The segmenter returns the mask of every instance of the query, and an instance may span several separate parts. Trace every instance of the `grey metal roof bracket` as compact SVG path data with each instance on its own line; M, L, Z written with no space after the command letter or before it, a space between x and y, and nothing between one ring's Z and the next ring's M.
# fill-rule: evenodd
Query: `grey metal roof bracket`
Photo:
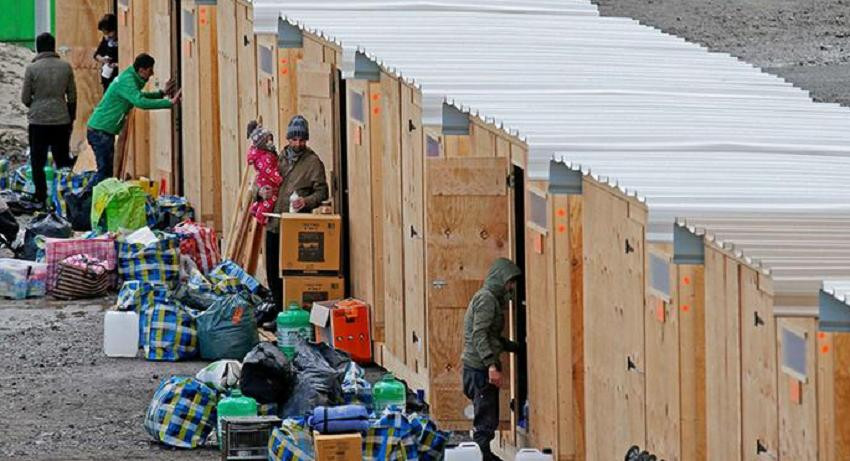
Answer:
M278 47L282 49L299 48L303 48L303 33L300 28L281 18L278 18Z
M550 160L549 179L549 193L560 195L578 195L582 194L583 175L580 170L574 169L562 162Z
M850 306L840 301L825 291L820 290L819 295L819 330L826 332L850 332Z
M470 135L470 123L468 114L465 113L453 106L445 103L443 103L442 116L442 134L447 135Z
M696 235L685 227L678 224L674 226L673 235L674 251L673 262L676 264L699 265L704 265L705 261L705 246L703 237Z
M378 64L363 53L358 51L355 55L354 66L355 70L354 75L355 79L371 81L379 81L381 70Z

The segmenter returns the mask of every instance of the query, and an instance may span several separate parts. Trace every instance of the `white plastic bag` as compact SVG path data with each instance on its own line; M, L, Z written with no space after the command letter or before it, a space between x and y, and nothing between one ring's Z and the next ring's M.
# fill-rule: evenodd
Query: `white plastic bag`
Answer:
M197 380L215 389L220 392L224 392L238 385L241 372L241 365L239 361L233 360L220 360L212 363L197 373L195 377Z

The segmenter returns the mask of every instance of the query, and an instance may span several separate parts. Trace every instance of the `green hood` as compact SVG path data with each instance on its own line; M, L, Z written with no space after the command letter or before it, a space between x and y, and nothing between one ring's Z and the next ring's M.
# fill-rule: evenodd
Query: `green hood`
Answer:
M521 269L513 262L506 258L499 258L493 262L483 285L496 296L502 300L506 294L505 289L505 284L512 279L517 278L521 275Z

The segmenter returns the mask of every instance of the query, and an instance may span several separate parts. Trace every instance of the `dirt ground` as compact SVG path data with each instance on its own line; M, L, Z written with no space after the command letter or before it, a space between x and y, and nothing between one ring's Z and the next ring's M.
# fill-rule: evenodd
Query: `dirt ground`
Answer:
M7 152L12 153L26 147L27 143L26 118L26 108L20 101L20 94L25 66L33 59L34 53L26 48L0 42L0 155Z
M808 91L816 101L840 103L850 107L850 0L594 0L602 15L631 17L645 24L701 44L712 50L729 53L779 76Z
M5 419L0 444L0 459L77 460L115 460L134 459L157 460L215 460L219 452L212 448L193 450L173 450L154 443L143 428L144 412L159 382L170 375L192 375L205 366L204 362L155 363L139 359L121 359L105 357L102 352L103 311L115 303L112 297L92 302L65 302L42 300L0 302L0 365L6 371L0 378L0 413Z

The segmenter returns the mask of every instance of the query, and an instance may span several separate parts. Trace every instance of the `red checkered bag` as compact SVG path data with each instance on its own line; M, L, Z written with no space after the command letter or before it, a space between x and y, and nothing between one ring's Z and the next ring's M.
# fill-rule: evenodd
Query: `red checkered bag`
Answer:
M108 234L94 238L84 239L69 239L47 238L45 242L45 258L47 265L47 289L49 293L55 287L59 271L59 264L68 257L81 254L85 254L102 261L109 271L115 271L117 262L117 256L114 238Z
M175 234L179 235L181 240L180 247L181 254L189 256L194 261L198 268L205 274L211 270L219 263L221 258L215 230L188 220L176 225L173 230Z

